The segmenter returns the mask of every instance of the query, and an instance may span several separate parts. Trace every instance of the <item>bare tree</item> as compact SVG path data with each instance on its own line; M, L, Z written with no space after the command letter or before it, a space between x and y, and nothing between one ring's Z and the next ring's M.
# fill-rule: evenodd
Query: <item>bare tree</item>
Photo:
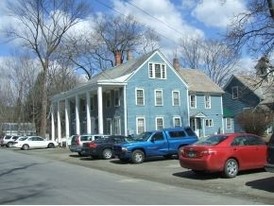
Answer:
M8 2L8 7L9 13L15 20L15 24L6 28L5 31L7 38L13 40L19 40L22 46L32 51L34 56L38 58L43 70L41 74L41 89L42 94L41 98L42 102L41 106L40 127L40 135L45 136L47 123L46 121L47 107L47 75L49 68L50 61L53 61L54 54L57 50L60 44L65 39L65 34L83 18L88 14L89 8L88 4L80 1L70 0L62 1L64 0L21 0L15 1L13 0Z
M133 53L146 53L158 47L159 38L151 28L149 28L142 24L137 22L132 16L119 16L115 17L107 15L94 17L94 26L90 28L90 32L83 35L79 38L79 36L76 37L70 36L67 43L63 45L64 49L60 49L64 54L62 58L67 58L75 64L77 69L80 69L86 73L88 79L90 79L94 74L98 72L114 66L117 64L117 54L119 54L118 62L122 63L129 55L133 55Z
M247 3L247 10L241 13L233 18L227 32L226 37L227 41L231 47L240 51L244 46L250 54L260 56L267 56L273 52L274 44L274 21L272 0L248 0Z
M199 69L205 72L214 82L220 86L222 86L225 82L235 70L235 66L239 59L239 55L233 50L229 48L223 43L219 41L209 40L208 41L202 40L181 40L180 47L179 47L182 55L181 60L184 66L193 69Z

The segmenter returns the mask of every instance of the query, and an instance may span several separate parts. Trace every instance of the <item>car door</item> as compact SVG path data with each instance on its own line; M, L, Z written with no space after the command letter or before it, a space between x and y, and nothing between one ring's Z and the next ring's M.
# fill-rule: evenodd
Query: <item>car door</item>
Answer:
M47 147L47 141L45 141L45 139L41 137L37 136L36 139L36 147L39 148L43 148Z
M238 159L240 169L248 169L252 163L252 157L250 157L254 155L252 153L253 149L251 147L247 146L247 137L243 134L244 135L239 135L235 137L231 144L232 148L231 155L237 158L237 161Z
M146 151L148 156L152 156L163 155L167 154L168 147L167 143L168 144L164 136L163 132L156 132L150 137L150 141L148 143L147 151Z

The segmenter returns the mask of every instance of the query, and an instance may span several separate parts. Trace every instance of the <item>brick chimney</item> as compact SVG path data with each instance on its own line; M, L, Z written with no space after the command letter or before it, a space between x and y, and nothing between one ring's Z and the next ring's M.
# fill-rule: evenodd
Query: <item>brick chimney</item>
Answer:
M173 67L176 68L174 69L178 71L180 69L180 65L179 60L176 55L173 59Z
M121 64L122 62L122 58L121 51L117 50L116 52L115 50L115 66L117 66Z

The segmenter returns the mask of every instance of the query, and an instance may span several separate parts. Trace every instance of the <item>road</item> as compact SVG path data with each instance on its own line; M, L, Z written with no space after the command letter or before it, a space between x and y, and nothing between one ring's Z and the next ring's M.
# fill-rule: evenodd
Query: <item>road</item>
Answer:
M57 159L45 158L34 154L37 150L33 153L26 154L7 149L0 149L0 183L0 204L14 204L33 205L48 204L52 205L61 204L71 204L75 205L82 204L96 205L103 204L135 204L151 204L155 205L166 204L170 205L175 204L193 204L197 205L206 204L239 204L244 205L259 204L263 203L245 199L237 198L190 189L180 187L142 179L136 177L132 177L115 174L61 161Z

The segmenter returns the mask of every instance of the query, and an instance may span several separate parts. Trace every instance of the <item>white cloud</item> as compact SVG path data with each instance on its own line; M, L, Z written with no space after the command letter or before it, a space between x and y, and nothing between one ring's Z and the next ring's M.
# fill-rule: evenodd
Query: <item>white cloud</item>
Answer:
M180 38L185 38L190 36L195 39L204 36L204 32L201 30L192 26L184 19L179 10L179 5L178 8L175 4L168 0L132 0L128 3L124 1L113 0L114 9L125 15L132 14L136 19L138 21L153 28L158 33L162 40L161 44L163 53L171 55L176 47L176 43L177 45Z
M206 0L202 1L198 4L197 5L192 12L192 16L199 20L201 22L210 27L211 26L221 28L225 28L228 24L229 26L230 22L231 18L240 13L246 10L245 3L245 1L241 0L213 0L205 1Z

